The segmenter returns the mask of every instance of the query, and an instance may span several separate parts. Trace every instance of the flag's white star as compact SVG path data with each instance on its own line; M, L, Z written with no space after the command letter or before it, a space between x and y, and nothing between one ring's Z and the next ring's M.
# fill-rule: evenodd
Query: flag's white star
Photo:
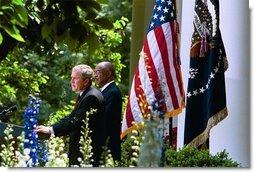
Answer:
M211 81L211 80L209 77L208 82L209 85Z
M161 11L162 7L160 6L158 6L157 9L157 11Z
M211 71L210 78L214 78L214 75Z
M165 17L163 16L161 16L160 19L160 21L165 21Z
M188 92L187 95L187 97L191 97L192 96L190 92Z
M172 5L172 4L171 0L169 0L167 1L168 5Z
M150 27L152 28L154 26L154 22L151 22Z
M165 7L164 10L163 8L164 13L168 13L168 11L169 9Z
M193 92L193 96L194 94L196 96L198 93L197 89L196 91L195 89Z
M204 93L205 89L203 87L201 88L200 89L200 93Z
M155 19L159 18L157 17L159 16L155 13L153 17Z

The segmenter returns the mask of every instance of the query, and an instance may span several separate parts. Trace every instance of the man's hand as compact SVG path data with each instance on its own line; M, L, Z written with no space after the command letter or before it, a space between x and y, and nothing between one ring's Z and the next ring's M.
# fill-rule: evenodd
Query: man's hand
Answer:
M38 134L39 139L43 140L48 139L51 137L54 137L54 133L53 128L48 126L49 127L41 125L39 126L37 126L34 131Z
M50 127L45 126L41 125L39 126L37 126L35 130L35 132L43 133L48 134L52 134L52 128Z

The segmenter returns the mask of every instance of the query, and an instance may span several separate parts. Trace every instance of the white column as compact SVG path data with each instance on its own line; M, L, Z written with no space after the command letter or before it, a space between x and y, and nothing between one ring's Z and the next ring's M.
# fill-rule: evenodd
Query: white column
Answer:
M230 157L240 163L244 167L250 167L250 38L249 11L248 0L220 0L220 27L223 40L229 63L229 67L225 74L226 83L227 105L229 114L228 117L221 122L211 130L210 139L210 151L213 155L225 149L229 154ZM182 24L181 45L181 54L182 68L185 86L185 91L187 91L189 60L189 53L191 41L191 37L193 26L192 24L194 7L195 0L189 0L182 4ZM178 143L180 147L183 145L184 124L184 119L185 111L179 116Z

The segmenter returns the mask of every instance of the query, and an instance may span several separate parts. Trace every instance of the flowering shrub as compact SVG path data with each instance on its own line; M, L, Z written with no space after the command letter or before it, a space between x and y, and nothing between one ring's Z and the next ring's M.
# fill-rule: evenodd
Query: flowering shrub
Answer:
M38 117L40 105L40 100L32 96L31 95L28 102L28 106L25 110L24 115L24 127L25 133L24 148L30 150L30 152L29 154L31 158L31 163L30 161L27 165L30 167L33 166L34 168L38 162L38 153L37 155L38 147L38 136L36 132L34 130L37 126Z
M47 145L48 153L48 160L45 165L45 167L68 167L68 158L67 154L64 150L65 144L62 138L58 137L55 137L51 136L46 145Z
M215 155L210 155L208 150L199 150L195 148L191 148L187 147L179 150L175 150L165 145L163 142L158 125L161 119L161 114L154 111L151 112L155 114L144 121L144 125L143 129L139 134L135 129L122 141L122 156L120 162L113 160L109 150L105 146L100 163L101 163L100 167L238 167L241 165L231 159L225 151L219 153ZM36 152L39 154L40 148L47 151L43 153L43 163L38 162L34 164L33 157L31 153L31 149L27 148L24 149L25 134L24 133L15 140L12 135L13 130L11 124L4 130L4 142L1 146L0 153L0 166L9 167L69 167L66 147L66 138L60 137L51 137L43 142L43 143ZM88 125L89 116L95 111L93 110L87 113L84 123L82 133L83 134L80 140L81 145L80 149L83 156L78 159L80 161L81 167L92 167L91 162L93 161L91 158L92 152L90 132ZM37 145L41 145L39 141Z
M121 161L119 165L123 167L136 167L137 165L139 155L140 145L141 138L136 130L133 130L127 137L123 142L121 146L121 154L122 156Z
M26 167L28 163L31 163L31 159L29 154L30 152L30 150L28 149L24 149L23 146L24 137L24 133L20 134L22 135L20 136L15 139L14 139L12 134L13 132L12 125L8 125L4 131L5 136L4 137L4 142L1 146L0 153L0 166L9 167ZM18 145L18 147L14 146L17 145Z

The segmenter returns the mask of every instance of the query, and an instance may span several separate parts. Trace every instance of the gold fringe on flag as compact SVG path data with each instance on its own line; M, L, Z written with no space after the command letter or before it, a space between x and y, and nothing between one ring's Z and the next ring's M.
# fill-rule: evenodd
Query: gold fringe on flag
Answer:
M206 141L209 137L210 132L211 128L218 124L218 123L224 119L228 116L228 112L226 107L220 111L216 114L211 117L208 121L206 129L199 135L188 144L188 146L197 147L205 143Z

